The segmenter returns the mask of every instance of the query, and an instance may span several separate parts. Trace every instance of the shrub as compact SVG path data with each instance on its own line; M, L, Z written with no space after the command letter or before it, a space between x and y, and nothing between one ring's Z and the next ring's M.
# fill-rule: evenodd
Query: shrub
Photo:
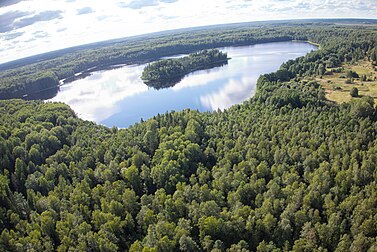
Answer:
M350 95L353 97L358 97L359 96L358 93L358 89L355 87L353 87L350 91Z

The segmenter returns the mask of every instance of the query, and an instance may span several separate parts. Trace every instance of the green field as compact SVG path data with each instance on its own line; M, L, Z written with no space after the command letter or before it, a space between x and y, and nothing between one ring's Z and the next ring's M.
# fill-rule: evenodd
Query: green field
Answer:
M350 90L355 86L359 91L359 96L370 96L374 98L375 102L377 101L377 70L375 66L373 66L371 62L365 59L366 60L361 60L353 64L346 63L342 65L343 70L339 73L335 73L327 74L315 78L321 85L325 89L326 93L326 98L337 103L342 103L350 101L352 98L350 95ZM355 72L361 77L357 78L353 78L352 83L347 84L347 80L346 73L351 70ZM366 75L366 81L362 81L362 75ZM331 71L331 69L327 69L327 73Z

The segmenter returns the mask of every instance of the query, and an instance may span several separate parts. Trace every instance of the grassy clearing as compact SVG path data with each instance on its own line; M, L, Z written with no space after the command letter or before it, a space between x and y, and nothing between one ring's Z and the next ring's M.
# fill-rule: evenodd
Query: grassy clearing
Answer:
M371 62L367 60L361 60L353 64L344 64L341 69L339 73L331 71L336 69L327 69L327 74L322 76L317 76L316 79L326 91L326 98L332 101L339 103L347 102L353 99L350 95L350 90L355 86L359 91L359 96L372 96L377 104L377 67L373 66ZM359 78L348 78L346 74L350 71L356 72L359 76ZM364 74L367 80L363 80L363 76Z

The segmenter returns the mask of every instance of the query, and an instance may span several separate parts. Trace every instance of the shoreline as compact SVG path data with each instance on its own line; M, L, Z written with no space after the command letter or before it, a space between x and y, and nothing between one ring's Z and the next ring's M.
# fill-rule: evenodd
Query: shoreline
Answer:
M310 44L318 47L318 49L321 49L321 45L318 43L312 42L314 41L306 40L290 40L293 42L302 42L309 43Z

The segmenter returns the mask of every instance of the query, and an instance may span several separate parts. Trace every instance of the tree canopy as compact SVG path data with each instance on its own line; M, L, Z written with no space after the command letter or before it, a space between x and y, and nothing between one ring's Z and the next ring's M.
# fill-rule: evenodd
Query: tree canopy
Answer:
M338 105L326 100L320 85L309 78L321 68L319 64L338 66L342 63L370 57L376 50L376 31L367 26L317 29L310 36L322 41L320 50L283 64L277 72L263 75L258 79L256 95L247 101L223 111L201 113L190 110L166 113L126 129L109 128L79 119L66 104L37 101L0 100L0 251L66 251L70 250L89 251L375 251L377 247L377 172L377 118L373 99L369 97L354 98L351 102Z
M225 64L227 64L228 58L226 53L223 53L217 49L213 49L209 50L205 50L190 54L188 56L180 58L160 60L146 66L143 71L141 78L147 86L153 87L157 89L173 86L177 83L186 75L192 72L199 70L208 69Z

